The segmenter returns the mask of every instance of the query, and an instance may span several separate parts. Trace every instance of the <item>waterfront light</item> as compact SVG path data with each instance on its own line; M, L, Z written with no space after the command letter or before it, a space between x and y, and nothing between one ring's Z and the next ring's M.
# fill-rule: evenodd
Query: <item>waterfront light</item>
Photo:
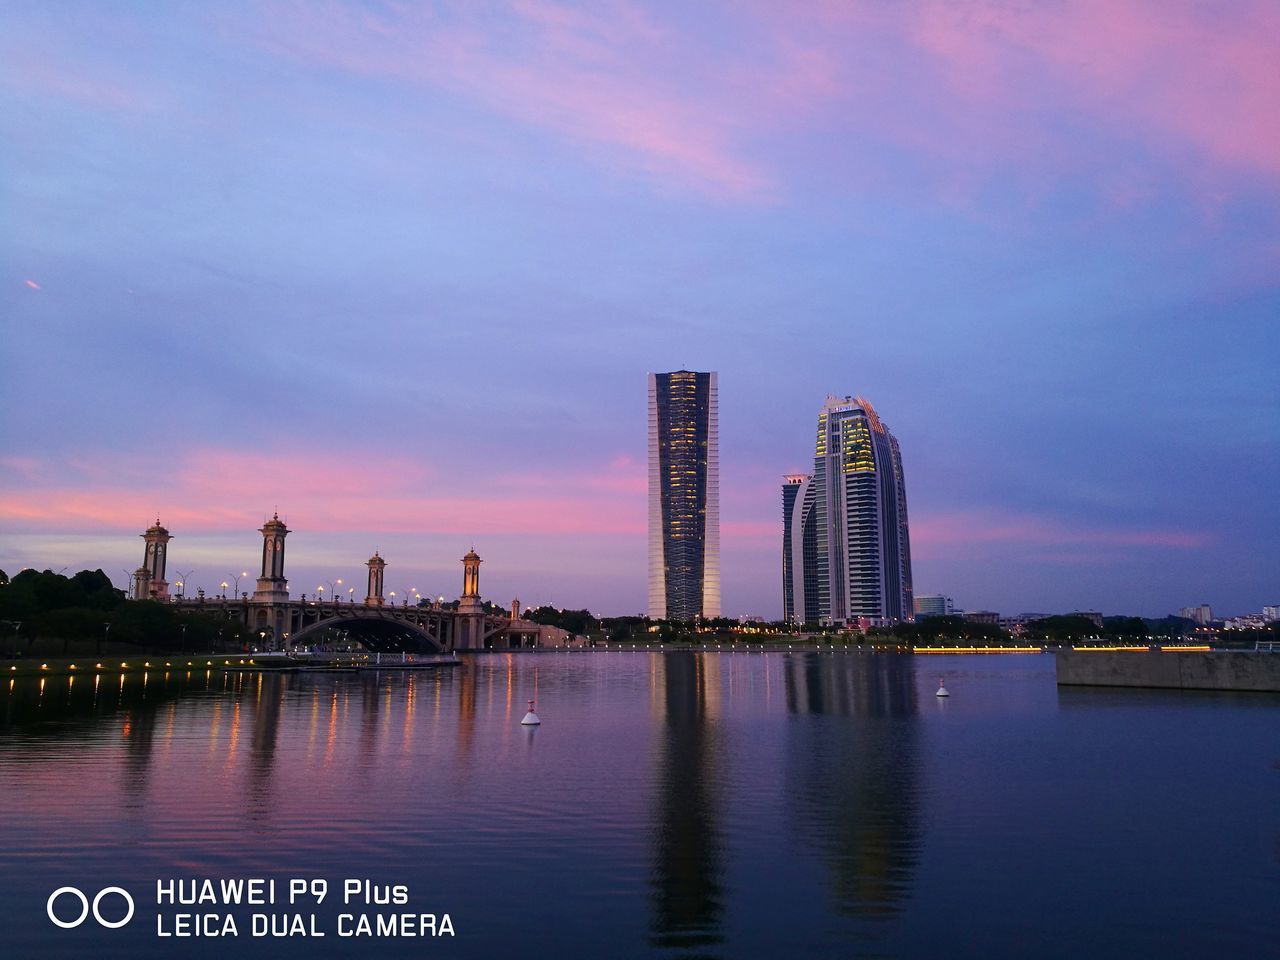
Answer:
M40 669L45 670L49 669L48 668L48 664L46 663L42 663Z

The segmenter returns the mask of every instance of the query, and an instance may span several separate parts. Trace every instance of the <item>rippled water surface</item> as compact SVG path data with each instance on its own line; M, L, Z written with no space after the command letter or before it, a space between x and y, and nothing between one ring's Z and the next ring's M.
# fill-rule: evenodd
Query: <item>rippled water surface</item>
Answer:
M1280 696L1057 688L1049 656L911 658L884 654L633 653L485 655L439 672L287 675L182 673L17 680L0 689L0 907L8 956L848 957L1276 956L1280 933ZM359 878L408 886L412 912L449 913L457 934L451 939L272 939L236 938L157 938L156 878ZM47 895L65 883L93 892L113 883L136 893L138 915L120 931L55 929L44 915ZM542 727L520 727L527 698L537 695ZM330 928L338 907L326 903L321 914ZM942 676L953 696L933 696Z

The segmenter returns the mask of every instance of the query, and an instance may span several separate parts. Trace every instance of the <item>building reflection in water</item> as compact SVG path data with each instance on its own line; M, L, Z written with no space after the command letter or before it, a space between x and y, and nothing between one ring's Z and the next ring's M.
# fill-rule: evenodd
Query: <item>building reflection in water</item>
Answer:
M787 763L788 794L796 799L794 823L804 842L817 847L829 869L834 910L862 920L896 916L908 895L920 849L919 798L920 734L916 720L917 700L913 660L898 655L838 656L809 653L786 658L784 677L788 713L810 716L810 722L796 724Z
M247 776L248 781L245 795L246 811L250 816L269 818L275 809L272 794L272 778L285 698L290 679L288 675L269 675L260 672L251 679L252 689L243 691L241 699L252 698L254 711Z
M723 763L714 724L719 705L719 656L688 652L671 652L655 660L655 669L662 673L664 720L659 751L653 831L653 856L652 891L653 915L651 943L657 946L693 952L723 943L721 927L723 905L721 817Z

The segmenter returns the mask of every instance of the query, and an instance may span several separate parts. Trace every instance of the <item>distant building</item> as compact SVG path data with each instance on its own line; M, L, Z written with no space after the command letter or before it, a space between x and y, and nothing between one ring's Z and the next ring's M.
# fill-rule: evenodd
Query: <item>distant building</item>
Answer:
M982 624L998 625L1000 620L999 613L992 611L973 611L964 613L964 619L970 622Z
M889 624L912 618L914 612L905 485L899 445L869 402L863 398L829 396L819 414L813 476L788 477L783 489L784 518L783 535L784 616L806 622Z
M1230 630L1261 630L1266 628L1268 623L1261 614L1250 614L1225 620L1224 625L1225 629Z
M686 619L720 617L720 580L718 478L718 420L717 373L682 371L649 374L648 391L649 562L648 591L648 615L654 619Z
M936 616L944 616L953 614L953 602L951 598L941 595L919 595L914 597L914 613L917 618Z
M1262 617L1264 621L1269 622L1280 620L1280 605L1266 605L1262 607Z
M1100 630L1103 626L1103 617L1101 613L1097 611L1072 611L1068 616L1085 618L1091 621Z
M1197 606L1181 608L1179 612L1180 617L1194 621L1197 624L1202 626L1209 625L1213 620L1212 610L1210 604L1201 604Z

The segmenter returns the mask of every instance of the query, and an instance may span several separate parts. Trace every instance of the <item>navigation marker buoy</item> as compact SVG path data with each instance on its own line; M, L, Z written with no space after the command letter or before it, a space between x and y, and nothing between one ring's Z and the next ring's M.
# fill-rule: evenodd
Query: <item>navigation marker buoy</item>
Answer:
M534 700L529 698L528 702L529 710L521 721L521 725L526 725L531 726L536 725L540 725L540 719L534 711Z
M939 686L935 695L938 697L949 697L949 693L945 687L943 679L939 678Z

